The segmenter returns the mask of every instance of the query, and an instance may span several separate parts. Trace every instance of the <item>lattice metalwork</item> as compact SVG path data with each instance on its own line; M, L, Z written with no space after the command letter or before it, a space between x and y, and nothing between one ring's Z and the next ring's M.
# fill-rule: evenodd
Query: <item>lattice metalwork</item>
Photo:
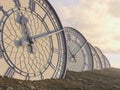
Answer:
M97 52L99 56L102 63L102 67L103 69L106 68L106 62L104 58L104 56L102 52L99 48L95 47L95 49Z
M89 43L90 48L91 48L93 58L94 68L94 69L101 70L102 68L102 63L98 54L93 46Z
M58 17L55 11L48 1L49 0L1 0L0 3L1 3L0 8L1 21L0 22L0 34L1 48L2 54L4 58L0 61L0 65L4 65L0 69L0 74L4 76L26 80L37 80L53 78L60 78L64 77L65 70L66 64L66 50L66 45L64 33L65 32L63 32L58 31L62 29L62 26Z
M67 53L68 51L67 56L67 69L71 71L81 72L82 71L93 70L93 60L91 51L86 39L84 37L81 33L74 29L69 27L65 27L64 30L66 38L67 44Z

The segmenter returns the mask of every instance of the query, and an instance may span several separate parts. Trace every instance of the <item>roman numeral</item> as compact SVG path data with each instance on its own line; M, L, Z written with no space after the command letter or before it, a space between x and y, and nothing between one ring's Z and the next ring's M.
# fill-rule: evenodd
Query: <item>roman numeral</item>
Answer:
M62 49L60 49L52 48L51 51L52 49L54 53L58 54L62 52Z
M0 6L0 12L1 10L3 14L6 15L7 15L7 13L3 8L3 6Z
M30 80L30 77L28 73L25 78L25 80Z
M42 21L44 21L47 16L47 13L43 16Z
M31 11L35 11L35 2L33 0L29 0L29 8Z
M40 76L41 80L45 78L44 77L42 73L40 71Z
M67 38L70 42L71 40L71 38L70 34L67 34Z
M1 48L1 44L0 46L0 59L3 58L3 52Z
M19 0L13 0L13 2L14 2L16 7L20 7L21 5Z
M10 67L9 67L4 75L5 76L11 78L12 78L15 73L15 72L14 68Z

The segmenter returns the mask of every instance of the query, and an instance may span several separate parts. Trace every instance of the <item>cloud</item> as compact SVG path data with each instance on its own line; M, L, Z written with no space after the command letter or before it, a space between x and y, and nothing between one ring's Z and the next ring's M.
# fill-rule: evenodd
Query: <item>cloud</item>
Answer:
M110 6L109 10L112 16L120 18L120 11L119 13L120 5L120 0L110 0L109 4Z
M87 39L92 45L100 47L104 53L120 53L120 46L119 39L116 39L116 37L120 36L120 17L119 19L120 14L119 10L120 4L120 0L84 0L74 0L74 2L78 2L74 4L73 5L73 1L70 0L60 0L58 5L55 4L59 1L57 0L49 0L54 5L59 16L63 24L63 26L70 26L75 28L79 30ZM61 3L68 3L68 1L70 5L67 4L67 5Z

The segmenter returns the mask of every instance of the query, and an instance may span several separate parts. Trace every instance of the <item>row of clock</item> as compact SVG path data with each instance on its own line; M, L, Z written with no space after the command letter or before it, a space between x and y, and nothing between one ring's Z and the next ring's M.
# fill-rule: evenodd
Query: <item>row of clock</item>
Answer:
M1 48L0 57L2 58L0 61L0 66L2 66L0 69L0 74L7 77L12 78L16 78L26 80L38 80L54 78L63 78L67 69L73 71L82 71L89 70L106 68L106 65L110 66L109 62L108 61L104 55L104 58L102 57L103 55L98 49L94 50L94 49L87 41L81 33L80 33L76 30L72 28L68 27L63 28L61 23L55 11L51 5L48 1L49 0L2 0L0 6L0 38ZM99 53L95 53L98 50ZM98 54L102 55L98 57Z

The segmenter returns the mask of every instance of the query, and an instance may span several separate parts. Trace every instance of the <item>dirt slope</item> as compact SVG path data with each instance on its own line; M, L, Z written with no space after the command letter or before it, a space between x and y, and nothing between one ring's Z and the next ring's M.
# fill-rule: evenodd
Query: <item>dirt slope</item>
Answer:
M100 71L94 70L96 71L84 72L79 73L67 71L67 75L66 75L65 79L61 79L53 80L55 79L50 80L38 81L32 81L34 82L28 81L24 81L12 79L4 78L0 77L0 90L120 90L120 69L115 69L111 68L113 69L108 69Z

